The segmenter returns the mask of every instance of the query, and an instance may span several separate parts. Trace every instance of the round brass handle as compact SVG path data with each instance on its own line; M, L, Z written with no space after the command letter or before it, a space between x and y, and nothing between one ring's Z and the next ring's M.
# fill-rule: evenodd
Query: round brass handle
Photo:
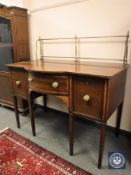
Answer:
M14 11L11 11L10 14L13 15L14 13Z
M58 88L59 84L58 82L53 82L52 85L53 88Z
M33 81L33 79L32 78L28 78L28 81L29 83Z
M84 95L83 99L86 103L87 102L90 100L90 96L88 95Z
M21 86L21 81L16 81L16 84L18 87Z

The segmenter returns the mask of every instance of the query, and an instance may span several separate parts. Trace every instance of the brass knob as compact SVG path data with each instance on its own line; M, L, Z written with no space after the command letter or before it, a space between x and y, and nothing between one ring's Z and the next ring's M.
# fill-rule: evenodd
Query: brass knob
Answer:
M53 82L52 85L53 88L58 88L59 84L58 82Z
M19 88L21 85L21 81L16 81L16 84Z
M87 102L90 100L90 96L88 95L84 95L83 99L86 103Z
M14 13L14 11L11 11L10 14L13 15Z
M29 83L33 81L33 78L28 78L28 81Z

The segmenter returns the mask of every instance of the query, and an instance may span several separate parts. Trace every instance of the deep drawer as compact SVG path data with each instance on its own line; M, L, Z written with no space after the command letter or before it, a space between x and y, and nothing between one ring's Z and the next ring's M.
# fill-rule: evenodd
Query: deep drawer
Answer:
M12 82L14 94L19 96L26 97L27 97L28 91L28 79L27 72L26 72L22 70L12 70L11 72L12 78Z
M95 78L88 77L84 78L78 78L74 79L73 84L73 94L74 92L73 99L73 110L75 113L87 115L94 118L102 118L103 106L103 101L104 85L104 81L98 78Z

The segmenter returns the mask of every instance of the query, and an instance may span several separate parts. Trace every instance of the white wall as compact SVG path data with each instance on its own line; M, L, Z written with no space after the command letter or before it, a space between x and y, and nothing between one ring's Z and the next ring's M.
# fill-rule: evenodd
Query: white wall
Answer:
M91 0L87 0L86 2L55 8L50 9L35 13L29 15L30 31L30 43L32 59L35 59L36 50L35 49L36 40L37 40L39 36L44 37L66 37L73 36L76 34L80 36L103 35L118 35L127 33L129 29L131 35L131 0ZM129 68L128 72L126 89L124 107L122 119L122 123L121 128L128 131L131 131L131 105L130 101L131 97L131 79L130 81L131 73L131 68ZM30 10L50 5L65 1L63 0L44 0L46 1L40 0L23 0L24 7L28 8ZM118 42L111 46L113 50L108 53L109 55L104 51L109 45L102 45L103 48L101 53L106 55L105 56L114 56L119 52L118 56L123 57L123 49L122 51L123 46ZM56 101L54 97L49 100L49 106L52 106L58 109L66 110L65 106L61 104L58 100ZM115 117L110 118L109 125L115 126ZM131 51L129 51L129 58L131 61ZM95 48L99 47L95 44ZM97 54L100 52L96 52ZM52 49L54 48L49 48ZM60 50L63 48L59 49Z
M0 0L0 3L4 4L8 6L16 6L23 7L23 1L21 0Z

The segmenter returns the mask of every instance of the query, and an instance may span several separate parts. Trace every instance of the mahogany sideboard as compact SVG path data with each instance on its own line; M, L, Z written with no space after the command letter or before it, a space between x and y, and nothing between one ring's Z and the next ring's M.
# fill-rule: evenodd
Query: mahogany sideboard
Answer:
M11 77L14 102L16 118L18 129L20 126L19 116L18 112L17 97L20 97L28 100L31 122L32 131L34 136L36 135L35 126L35 122L33 112L33 102L35 98L41 95L45 95L44 98L46 105L46 95L49 94L54 95L60 99L65 103L68 108L69 112L69 145L70 155L73 155L74 135L74 121L75 117L84 118L88 120L94 121L100 125L100 140L99 147L98 168L101 168L102 164L102 159L104 148L105 136L106 132L107 122L112 113L118 108L117 118L116 125L116 134L118 135L120 127L121 118L125 88L126 76L128 66L118 65L103 64L99 65L77 63L72 63L56 61L41 61L36 60L36 61L21 62L8 65L10 71Z

